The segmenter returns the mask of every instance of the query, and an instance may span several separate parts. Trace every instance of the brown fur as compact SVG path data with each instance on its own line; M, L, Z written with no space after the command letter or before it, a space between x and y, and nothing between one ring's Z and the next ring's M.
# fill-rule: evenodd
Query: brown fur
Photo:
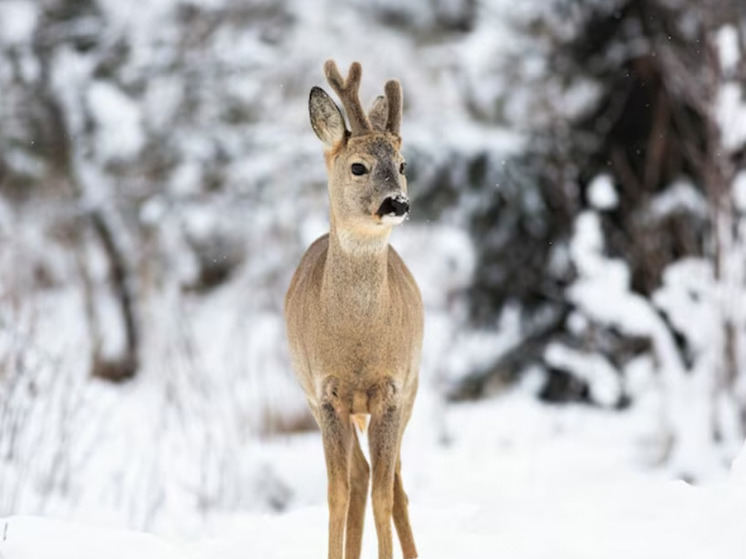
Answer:
M401 87L398 81L394 80L389 80L385 86L385 91L386 97L389 101L388 106L388 111L387 130L393 134L398 136L400 127L402 107L402 96Z
M378 131L385 131L386 125L388 118L388 103L386 97L381 95L376 98L369 112L369 120L373 128Z
M390 97L387 89L388 120L383 131L379 126L381 103L376 103L375 127L356 135L339 131L337 114L320 93L313 93L310 105L312 126L326 146L330 202L330 232L313 243L303 257L290 284L285 301L286 325L294 370L306 394L312 412L321 429L328 474L329 532L329 559L351 559L359 559L369 480L372 472L372 499L380 559L393 558L391 522L393 518L405 559L417 557L407 510L407 499L401 481L400 449L402 434L410 416L417 388L423 329L423 310L419 290L407 267L387 241L393 226L375 214L385 197L406 194L406 179L401 173L399 122L390 122L401 115L401 92ZM360 414L370 414L369 437L372 471L360 449L353 423L359 421ZM364 164L368 172L360 177L350 173L352 163ZM356 88L349 97L357 104L352 110L360 111ZM360 68L353 65L353 81L359 84ZM332 72L334 86L342 82L341 77ZM327 61L327 72L334 66Z

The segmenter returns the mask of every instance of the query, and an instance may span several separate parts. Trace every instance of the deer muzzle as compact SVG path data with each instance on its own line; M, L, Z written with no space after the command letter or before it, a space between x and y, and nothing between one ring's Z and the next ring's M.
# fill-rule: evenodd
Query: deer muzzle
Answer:
M384 199L376 213L376 215L380 217L382 222L386 224L399 224L405 219L409 212L410 205L408 197L403 194L398 194Z

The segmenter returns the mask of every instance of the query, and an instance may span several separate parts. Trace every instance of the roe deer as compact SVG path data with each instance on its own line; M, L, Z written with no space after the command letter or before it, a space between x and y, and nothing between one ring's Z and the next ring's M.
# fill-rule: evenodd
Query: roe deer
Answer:
M348 132L342 112L322 88L315 87L310 91L309 108L312 128L324 144L330 203L330 232L316 240L305 253L293 277L285 299L285 318L293 366L321 432L328 475L329 559L349 559L360 558L363 522L371 470L362 452L353 423L364 422L369 413L369 452L372 465L372 501L380 559L393 558L391 521L393 517L405 559L417 557L408 515L408 504L401 477L400 447L403 431L409 419L417 389L423 330L423 310L420 292L409 270L388 242L392 227L404 220L410 209L399 133L402 110L401 84L394 79L385 84L385 96L378 96L367 116L358 97L361 75L360 63L353 63L344 81L332 60L325 62L325 77L342 102L350 124Z

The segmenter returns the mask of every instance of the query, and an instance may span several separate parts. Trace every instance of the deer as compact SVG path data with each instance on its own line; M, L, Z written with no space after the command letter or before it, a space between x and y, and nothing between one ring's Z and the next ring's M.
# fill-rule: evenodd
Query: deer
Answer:
M359 99L362 65L353 61L344 80L333 59L324 63L324 75L344 107L350 125L348 130L341 110L321 87L312 87L309 98L310 126L323 144L328 180L329 206L329 232L312 243L303 256L293 276L285 298L285 319L292 366L321 432L328 482L328 559L360 559L364 519L369 485L380 559L393 559L392 518L405 559L418 557L408 514L408 499L402 483L400 451L403 433L412 413L418 382L424 323L422 296L411 272L388 241L393 228L408 217L410 208L401 146L402 90L398 80L389 80L366 114ZM370 465L362 452L356 428L364 429L367 423Z

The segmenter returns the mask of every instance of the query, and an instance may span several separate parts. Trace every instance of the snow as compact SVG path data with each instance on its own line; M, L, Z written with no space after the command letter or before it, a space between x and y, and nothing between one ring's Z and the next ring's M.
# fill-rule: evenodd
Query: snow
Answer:
M592 180L588 187L588 198L590 203L595 209L602 210L610 210L617 207L619 200L618 195L613 183L612 177L608 175L599 175Z
M590 211L584 211L576 219L574 234L570 244L570 255L576 267L581 280L579 284L597 286L599 290L609 293L626 290L629 283L629 271L622 260L606 258L604 254L604 240L601 228L600 216L596 212Z
M735 176L733 184L733 201L736 209L741 212L746 213L746 171L740 171Z
M101 81L95 81L88 90L88 105L98 128L96 132L98 154L103 161L116 160L126 160L137 155L144 145L145 141L145 136L142 129L140 111L136 103L123 92L107 82Z
M746 491L746 446L745 444L741 451L732 464L730 475L730 480L733 485L742 491Z
M708 211L707 201L701 192L690 182L686 180L676 180L662 192L656 195L650 203L650 210L652 218L661 219L667 217L677 212L687 212L695 216L704 217Z
M743 98L743 90L740 84L736 82L728 82L723 85L718 92L715 104L715 117L721 131L723 144L726 149L731 152L738 150L746 141L746 105Z
M0 531L2 535L0 546L0 555L6 559L96 559L104 557L112 559L150 558L167 559L185 559L185 554L181 552L173 545L152 535L134 532L118 531L34 517L14 517L0 521Z
M180 104L183 100L185 93L183 80L176 76L156 76L149 81L143 102L144 120L149 127L159 132L168 132L167 127L175 118Z
M715 299L717 295L713 270L710 263L697 258L685 258L668 267L663 274L663 285L655 294L653 299L657 307L663 310L675 329L684 335L695 354L706 351L713 342L713 332L701 326L715 324L717 320Z
M737 28L732 25L725 25L717 33L715 39L721 67L724 73L732 72L736 68L741 56L739 44L739 33Z
M516 559L596 559L676 557L680 559L741 559L746 551L746 535L741 527L746 509L746 487L743 482L744 449L730 476L709 485L697 487L653 473L641 462L636 429L645 423L646 409L634 408L624 415L578 406L555 408L541 405L519 390L479 404L449 406L444 413L451 441L448 445L405 438L403 463L414 533L421 556L436 559L465 555L488 558L506 556ZM285 481L315 489L305 503L281 514L234 513L217 520L210 529L177 538L102 528L94 522L83 523L19 516L0 519L0 555L5 559L85 559L94 557L160 559L229 559L250 556L285 558L325 554L326 538L325 477L321 444L317 435L295 435L275 442L265 450L283 463ZM374 526L368 510L362 559L376 557Z
M573 349L555 341L547 347L545 354L546 362L554 367L567 370L581 378L589 387L593 401L608 407L613 407L619 402L622 395L621 377L616 369L600 354L587 354Z
M0 5L0 44L11 45L20 45L29 43L37 25L39 7L34 2L23 0L4 0Z
M660 441L675 439L675 443L662 443L661 448L668 447L667 468L676 475L699 479L716 475L724 459L728 459L742 443L743 435L738 425L736 405L723 384L713 372L722 370L725 340L723 323L726 319L742 325L741 319L727 319L731 309L741 307L730 303L720 292L733 293L725 285L716 283L711 262L698 258L681 259L668 266L663 275L663 284L650 300L631 290L629 270L624 260L606 257L599 213L587 209L577 217L570 245L570 254L578 275L567 294L580 311L594 322L626 334L648 339L652 347L661 388L661 398L656 404L661 414L657 437ZM578 377L589 378L587 363L592 356L572 359L564 358L562 364ZM733 263L742 263L742 253L736 245ZM670 188L660 196L670 197L675 188ZM597 364L593 368L593 374L604 369ZM715 443L712 434L718 432L720 441ZM676 341L677 334L685 343Z

